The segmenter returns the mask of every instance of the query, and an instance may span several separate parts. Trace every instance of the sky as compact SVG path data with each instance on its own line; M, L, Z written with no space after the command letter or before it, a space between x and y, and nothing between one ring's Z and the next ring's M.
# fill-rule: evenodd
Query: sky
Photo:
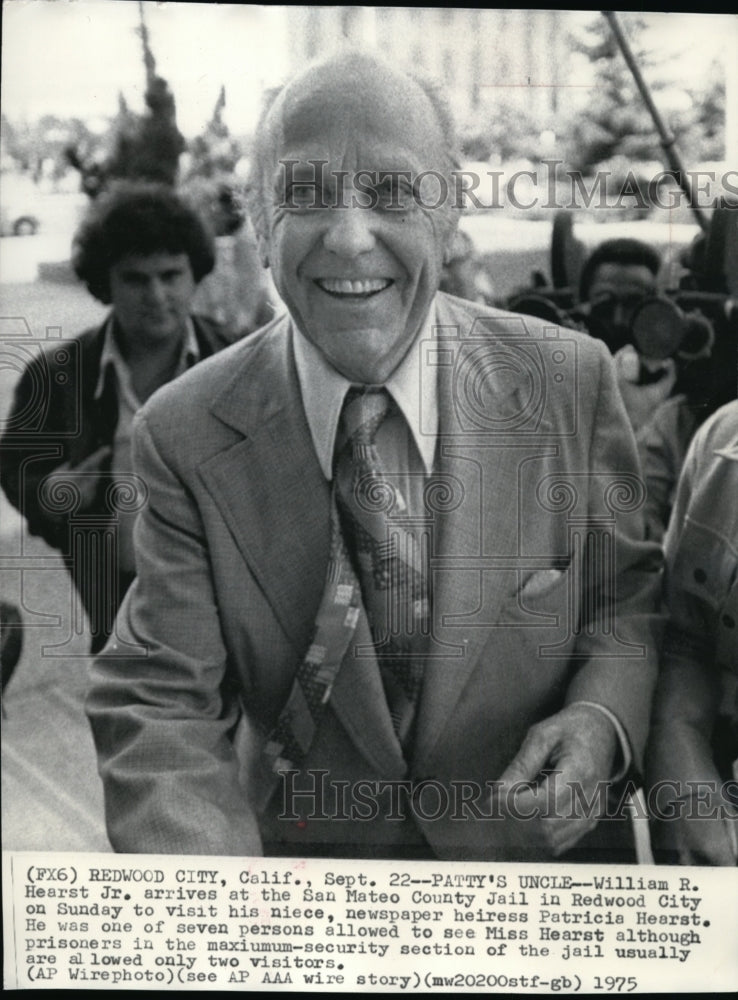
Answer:
M46 113L101 121L115 114L120 90L133 110L142 110L144 85L140 40L135 30L138 23L138 4L132 0L3 0L2 88L3 110L11 120L34 120ZM250 131L256 119L262 88L282 81L289 71L287 44L290 32L300 31L300 8L166 2L145 2L145 14L159 73L166 78L176 96L179 127L188 138L196 134L210 117L222 83L227 87L226 121L236 135ZM652 28L650 40L662 53L680 56L672 64L675 80L684 85L704 77L713 59L722 57L732 48L738 63L738 16L664 13L647 15Z
M142 110L145 85L141 41L135 30L139 22L138 4L132 0L4 0L3 11L2 83L4 112L12 119L32 120L45 113L93 118L114 115L120 90L133 110ZM210 117L223 82L228 86L227 119L231 125L254 120L262 88L275 82L285 71L286 54L276 40L280 35L273 26L283 12L253 5L229 5L146 2L143 8L159 73L167 79L177 99L178 122L185 135L194 135Z

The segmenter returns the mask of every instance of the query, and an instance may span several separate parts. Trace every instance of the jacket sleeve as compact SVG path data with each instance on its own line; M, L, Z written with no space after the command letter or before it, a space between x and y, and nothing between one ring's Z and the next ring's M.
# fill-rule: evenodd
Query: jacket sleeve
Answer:
M149 488L149 501L136 526L137 577L119 613L115 634L93 666L86 708L93 730L104 787L108 833L114 849L124 852L236 855L260 855L262 851L256 818L240 781L233 741L239 714L237 700L226 684L226 657L200 515L187 489L159 451L145 419L140 413L134 424L134 456L136 469Z
M649 769L652 782L708 778L716 771L712 759L711 738L721 699L721 678L716 656L716 641L720 625L720 613L735 573L735 542L731 538L731 517L728 507L723 507L724 498L733 494L731 479L713 475L721 467L714 461L710 478L709 425L703 425L693 441L680 476L673 511L665 541L666 570L664 584L664 599L668 617L655 705L649 752Z
M41 486L44 479L67 459L64 434L57 436L63 416L58 411L57 393L53 391L53 377L47 365L40 361L32 361L27 366L17 384L4 436L1 443L0 483L8 500L26 519L30 534L41 536L52 548L63 549L67 539L67 518L56 515L44 502ZM44 414L40 420L34 419L39 410Z

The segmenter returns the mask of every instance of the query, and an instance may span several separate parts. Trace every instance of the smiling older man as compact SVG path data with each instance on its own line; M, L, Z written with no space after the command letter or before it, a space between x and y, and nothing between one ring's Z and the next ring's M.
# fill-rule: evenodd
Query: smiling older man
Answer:
M447 113L435 90L366 55L347 53L306 71L273 97L258 128L252 212L261 251L290 313L152 397L136 421L137 469L151 492L136 534L138 578L119 616L118 635L147 653L123 658L114 640L95 664L88 706L104 777L110 841L121 851L471 858L592 857L591 837L623 826L596 821L607 805L599 791L640 764L655 674L652 634L659 551L642 541L641 492L635 448L605 349L588 338L436 293L457 220L454 145Z

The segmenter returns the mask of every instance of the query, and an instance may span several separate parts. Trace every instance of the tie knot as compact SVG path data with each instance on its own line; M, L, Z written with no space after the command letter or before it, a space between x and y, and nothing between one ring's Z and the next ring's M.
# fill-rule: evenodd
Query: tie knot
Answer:
M368 445L373 444L375 434L388 413L391 405L391 398L387 390L382 388L351 387L346 395L340 419L341 436L344 442L350 441L354 444Z

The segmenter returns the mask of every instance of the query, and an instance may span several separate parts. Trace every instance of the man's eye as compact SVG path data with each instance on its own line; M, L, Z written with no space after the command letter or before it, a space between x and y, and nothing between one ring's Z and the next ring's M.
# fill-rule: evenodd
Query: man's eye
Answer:
M614 297L607 295L608 296L603 296L593 299L591 303L591 308L595 309L612 308L615 303Z
M378 207L384 210L407 211L414 207L413 193L410 183L401 179L388 178L378 183L375 188Z
M626 309L633 310L645 300L646 296L644 295L635 295L621 299L621 305Z
M320 194L315 184L309 183L300 184L300 182L292 185L287 189L286 198L286 203L288 207L296 207L300 208L316 206L320 204Z

